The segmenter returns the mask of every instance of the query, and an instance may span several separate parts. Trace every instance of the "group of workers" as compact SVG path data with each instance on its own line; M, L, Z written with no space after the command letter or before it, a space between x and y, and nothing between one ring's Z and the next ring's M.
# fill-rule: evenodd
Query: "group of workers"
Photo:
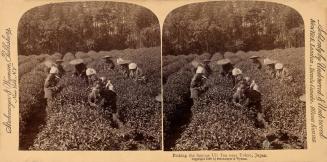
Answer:
M258 123L263 123L260 125L265 125L263 110L261 103L262 95L256 82L249 77L243 75L242 69L235 68L229 59L222 59L217 61L217 63L220 67L220 75L223 77L227 77L233 79L233 91L235 91L231 99L233 104L238 107L254 107L257 111L257 119ZM117 96L114 90L114 87L110 80L104 77L98 77L95 69L87 67L84 63L83 59L76 59L69 62L75 67L73 76L79 77L85 79L87 83L91 86L91 91L88 97L88 103L93 107L102 107L105 114L107 113L112 114L112 120L118 120L117 114L116 101ZM191 80L190 89L192 99L197 99L201 93L205 92L209 88L206 81L213 72L209 66L210 60L204 60L201 64L197 61L192 61L194 75ZM55 93L61 90L61 87L57 84L62 76L66 73L61 64L64 60L57 60L52 64L48 75L45 81L44 87L45 99L51 99ZM279 79L282 81L293 81L293 77L289 73L287 68L283 64L265 57L263 62L266 73L273 78ZM137 64L130 61L118 57L117 62L118 70L123 76L128 77L136 81L141 81L145 82L145 77ZM112 57L108 56L102 57L105 61L102 68L107 69L115 69L115 65ZM258 56L251 56L250 59L255 66L259 69L263 68ZM156 98L157 101L162 102L162 96L160 93Z
M263 109L261 104L262 96L261 92L259 91L259 87L255 80L251 80L251 78L247 76L244 76L242 70L238 68L234 67L229 59L222 59L217 61L220 71L219 70L220 76L225 77L231 78L233 82L233 89L234 93L231 99L233 104L238 107L246 107L250 108L253 107L257 112L256 119L259 127L265 127L266 123L264 117ZM209 65L210 60L204 60L202 64L197 61L192 61L192 63L195 73L191 81L190 88L191 98L195 100L198 98L201 93L205 92L208 88L206 81L208 77L212 72ZM282 81L286 80L291 81L294 79L290 76L287 69L282 64L267 58L264 59L265 70L270 76L281 80ZM257 56L253 56L249 58L253 64L257 69L262 69L262 63L257 59L261 58Z
M280 81L285 82L293 82L293 78L290 74L288 68L286 68L283 64L271 59L266 58L263 60L263 64L266 65L266 73L270 75L272 79L273 78L280 79Z
M115 121L115 123L121 124L118 118L117 112L116 101L117 96L114 90L114 87L110 80L105 77L99 77L95 69L93 68L88 68L82 59L75 59L69 62L74 67L73 77L78 77L86 81L91 91L88 96L88 102L90 106L100 108L106 116L109 116L111 120ZM49 68L49 73L45 80L44 87L44 98L47 100L51 100L56 93L60 91L62 87L58 83L61 78L66 73L62 65L63 60L57 59ZM117 62L118 71L124 76L132 79L135 81L141 81L145 82L145 77L140 69L137 64L128 60L124 60L118 57ZM108 56L104 56L104 64L101 64L103 69L114 69L115 65L112 57Z
M139 66L135 63L130 61L131 60L125 60L121 58L117 58L117 62L118 70L123 76L127 78L128 77L136 81L145 81L145 77L142 72L142 71ZM90 78L88 74L87 76L86 70L88 69L85 64L84 64L82 59L75 59L70 62L70 64L75 65L75 69L74 74L75 76L79 76L86 79ZM109 56L104 56L103 58L105 61L103 65L102 63L103 68L102 66L103 69L108 69L110 70L115 69L115 65L113 60L113 57ZM94 69L89 72L94 71L96 71ZM93 68L88 68L90 69L92 69Z

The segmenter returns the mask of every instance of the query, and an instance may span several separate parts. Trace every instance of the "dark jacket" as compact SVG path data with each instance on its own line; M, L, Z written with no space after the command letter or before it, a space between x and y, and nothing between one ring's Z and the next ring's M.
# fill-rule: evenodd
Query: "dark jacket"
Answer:
M229 63L227 64L221 65L220 70L220 74L224 76L227 75L232 75L232 73L233 65Z
M58 76L61 77L65 74L65 71L62 65L61 64L57 64L56 66L58 69Z
M82 77L86 77L86 69L87 69L85 64L81 63L82 64L75 65L75 68L74 75Z
M205 91L206 88L204 75L198 73L194 75L191 81L190 87L191 97L192 98L197 98L201 92Z
M59 89L58 85L57 87L58 80L59 82L58 78L56 78L55 74L49 74L45 80L44 87L44 98L48 99L52 99L55 92L57 92Z

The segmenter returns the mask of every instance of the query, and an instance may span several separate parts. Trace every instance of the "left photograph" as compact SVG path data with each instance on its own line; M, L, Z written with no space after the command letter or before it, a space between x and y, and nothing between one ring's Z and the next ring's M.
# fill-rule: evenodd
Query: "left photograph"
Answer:
M73 2L69 3L53 3L29 9L21 18L18 27L19 104L19 150L47 150L51 151L80 150L161 150L162 137L161 104L162 100L161 89L161 62L160 29L157 17L149 10L143 7L127 3L115 2Z

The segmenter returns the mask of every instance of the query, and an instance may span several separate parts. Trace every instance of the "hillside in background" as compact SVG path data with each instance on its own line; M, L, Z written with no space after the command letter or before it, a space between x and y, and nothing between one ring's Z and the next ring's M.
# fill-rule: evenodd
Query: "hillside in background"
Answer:
M210 52L211 54L217 52L223 53L227 51L235 52L239 50L246 51L255 51L265 49L300 47L304 47L304 23L300 14L295 10L287 6L268 2L261 2L235 1L233 2L210 2L189 4L176 9L169 14L165 20L163 28L163 55L175 55Z
M118 2L74 2L72 3L59 3L49 4L33 8L25 13L20 20L18 28L18 51L19 55L37 55L46 53L51 54L57 52L62 53L82 51L86 52L91 50L98 51L109 51L115 49L138 48L160 46L160 29L157 17L149 10L143 7L131 4Z

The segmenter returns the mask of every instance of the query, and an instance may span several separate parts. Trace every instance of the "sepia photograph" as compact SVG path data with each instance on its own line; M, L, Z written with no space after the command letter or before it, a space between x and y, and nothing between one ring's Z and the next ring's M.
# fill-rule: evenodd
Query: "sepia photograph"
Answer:
M161 65L160 28L158 19L149 9L129 3L115 2L102 2L76 2L52 3L32 8L23 14L18 25L18 55L19 89L19 150L53 151L90 150L98 151L105 150L161 150L162 137L161 90Z
M221 1L219 2L204 2L188 4L175 9L168 14L164 21L162 35L162 49L163 113L164 151L230 150L266 150L289 149L307 149L305 91L305 75L304 22L302 16L293 8L277 3L253 1Z
M0 0L0 88L0 162L81 162L85 161L104 162L235 162L325 162L327 151L327 15L327 0L298 1L280 0L97 0Z

